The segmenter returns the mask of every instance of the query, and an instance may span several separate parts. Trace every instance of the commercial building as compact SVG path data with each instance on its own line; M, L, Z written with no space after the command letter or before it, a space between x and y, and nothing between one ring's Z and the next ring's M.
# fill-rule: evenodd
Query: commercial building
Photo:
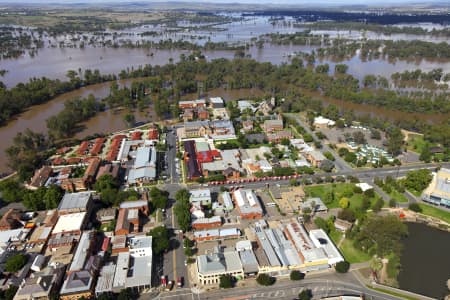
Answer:
M137 200L135 201L126 201L121 203L119 207L121 208L119 209L138 209L140 213L148 217L149 213L148 201L144 200Z
M437 205L445 206L446 207L450 207L450 169L442 168L435 174L433 174L433 178L431 182L427 188L423 191L422 197L423 201L431 203Z
M184 160L187 166L187 175L190 180L194 180L200 177L202 177L202 172L201 172L199 164L197 160L197 154L195 145L195 141L190 140L184 142L184 148L185 152L184 156Z
M83 297L86 299L90 299L93 295L95 277L88 270L84 270L69 273L67 277L63 283L62 287L60 291L60 300L72 300L79 299Z
M88 258L90 257L93 243L95 239L95 235L94 231L86 231L82 233L82 234L78 244L77 248L73 257L72 262L67 272L69 273L77 271L83 270Z
M80 213L75 213L63 215L59 216L58 220L52 232L52 235L55 235L59 233L67 234L71 233L80 235L83 228L84 228L86 220L86 212L78 212Z
M321 117L323 116L317 116L319 117L315 117L314 120L313 125L318 128L320 129L324 129L328 127L331 127L335 125L335 121L331 120L327 118Z
M248 189L238 189L233 192L233 198L240 215L244 219L255 219L262 218L263 214L263 210L257 197L252 190Z
M108 294L112 294L114 276L116 268L116 264L110 263L104 266L103 266L100 272L95 289L95 296L97 297L104 293Z
M244 272L239 255L236 251L224 251L221 249L216 248L212 253L207 254L198 256L197 263L198 281L200 285L205 285L218 284L221 276L224 275L230 275L236 277L244 278Z
M65 193L65 194L59 204L57 210L60 215L73 213L84 212L90 212L92 207L93 200L92 199L92 192L79 192L77 193Z
M326 233L321 229L313 229L315 230L310 230L309 234L311 239L315 246L319 249L323 249L328 259L328 264L330 265L334 265L339 262L344 261L343 257L337 248Z
M228 228L224 229L212 229L208 230L196 231L194 233L194 240L198 242L209 241L219 240L232 239L239 238L240 236L240 230L236 228Z
M193 229L198 230L208 229L217 228L221 226L222 224L222 220L220 216L214 216L210 218L198 218L193 221L192 220L192 225Z
M191 190L190 192L190 196L189 201L191 204L211 205L211 193L209 189L199 189L195 190Z
M48 299L52 299L52 296L56 295L58 291L62 281L64 274L64 268L58 268L54 269L49 267L45 271L41 272L32 273L29 278L26 279L21 283L17 292L13 299L16 300L26 300L37 299L41 300Z
M156 178L156 169L157 155L155 147L151 146L144 146L138 148L136 152L136 158L132 167L129 171L127 179L127 183L130 185L140 185L140 184L153 182Z
M123 289L128 288L134 288L139 290L151 287L152 271L152 259L153 255L152 250L152 236L140 236L129 239L129 251L119 253L117 259L117 265L115 271L113 283L113 292L119 292Z

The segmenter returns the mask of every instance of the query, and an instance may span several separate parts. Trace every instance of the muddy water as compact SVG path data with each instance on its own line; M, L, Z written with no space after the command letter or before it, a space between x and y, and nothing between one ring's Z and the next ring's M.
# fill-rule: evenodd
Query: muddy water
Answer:
M76 70L97 69L104 74L117 74L122 70L129 68L137 68L146 64L163 65L170 61L177 62L181 54L189 54L189 51L179 50L154 50L117 48L91 48L87 49L65 48L45 48L40 50L35 57L31 57L27 54L18 59L0 60L0 68L8 71L0 80L9 87L13 86L20 82L26 82L33 77L45 77L55 79L67 80L66 74L68 70ZM392 73L418 69L428 71L434 68L443 68L445 74L450 72L450 62L436 62L424 60L407 62L403 61L392 62L381 59L369 61L363 61L356 55L351 59L340 62L349 65L348 73L361 80L367 74L380 75L389 78ZM309 46L277 45L265 44L263 48L251 47L247 52L257 61L278 64L289 62L289 56L297 52L310 52L316 48ZM208 60L217 58L225 58L232 59L235 51L203 51ZM329 63L333 71L335 62L328 60L323 60L318 63Z

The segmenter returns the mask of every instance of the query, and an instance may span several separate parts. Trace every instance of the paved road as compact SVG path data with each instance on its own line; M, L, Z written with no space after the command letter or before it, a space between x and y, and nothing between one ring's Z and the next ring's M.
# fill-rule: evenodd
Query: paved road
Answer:
M170 178L170 182L173 183L178 183L180 179L179 175L176 171L176 143L177 139L175 129L169 126L166 138L166 142L168 146L167 155L168 171Z
M162 293L155 299L164 299L181 300L185 299L202 300L213 299L234 300L257 299L271 299L290 300L295 299L303 289L311 289L315 299L319 299L325 297L343 295L359 295L364 294L367 299L393 300L402 299L371 290L360 284L355 278L352 273L344 274L337 274L332 272L327 274L321 274L319 278L315 278L305 279L299 282L294 282L287 279L281 280L271 287L265 287L257 285L249 287L243 287L231 289L210 291L202 293L198 293L194 290L184 290L173 293ZM140 297L144 300L149 298Z

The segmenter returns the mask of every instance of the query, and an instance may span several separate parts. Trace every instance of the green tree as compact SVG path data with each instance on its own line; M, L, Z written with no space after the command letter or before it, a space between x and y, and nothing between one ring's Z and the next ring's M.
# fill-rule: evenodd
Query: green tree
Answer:
M430 170L426 169L419 169L421 170L417 170L408 172L406 177L404 181L404 184L406 188L420 192L422 191L428 186L432 179L432 175Z
M188 190L184 189L182 189L177 192L175 196L177 203L174 208L174 212L177 219L177 221L181 229L185 232L189 230L191 221L190 206L189 200L190 194Z
M418 203L414 202L415 203L410 203L408 207L411 210L415 212L421 213L422 211L422 209Z
M8 289L2 290L0 290L0 299L9 300L13 300L14 297L17 292L18 288L18 287L11 285Z
M305 274L299 271L295 270L294 270L292 271L291 271L290 275L290 279L294 281L296 281L304 279L305 275Z
M269 286L274 284L275 282L275 278L267 274L259 274L256 279L257 283L264 286Z
M13 202L20 202L22 199L25 189L21 186L17 180L12 179L8 179L6 180L0 181L0 190L2 193L2 199L6 202L10 203Z
M170 246L170 239L169 232L167 228L163 226L159 226L154 228L147 233L147 235L152 236L153 250L156 255L158 255L164 252L165 251L169 250Z
M339 273L347 273L350 267L350 263L349 263L345 261L340 261L342 262L338 262L335 266L335 270Z
M313 296L312 293L311 289L303 289L298 295L298 299L301 300L308 300L312 299Z
M94 188L96 191L101 193L103 191L109 189L118 189L119 185L119 184L118 180L111 175L110 174L106 174L99 177L94 185Z
M344 208L346 209L341 209L338 214L338 218L344 220L349 221L347 222L352 222L352 223L356 220L356 216L353 210L349 208Z
M166 208L168 202L168 198L169 194L167 191L163 191L155 187L152 187L149 193L150 197L154 207L157 208L162 209Z
M123 118L125 123L127 127L133 127L136 122L135 116L133 114L129 113L125 115L124 116Z
M12 256L7 259L5 265L5 269L7 272L14 273L22 269L23 265L24 267L28 260L28 259L26 255L22 254L17 254Z
M127 289L122 289L118 295L117 296L117 300L125 300L134 299L138 298L138 293L134 290L130 288L125 288Z
M349 199L345 197L344 197L340 199L339 202L339 206L344 209L348 208L350 204L350 203Z
M384 202L383 199L379 198L378 198L374 204L372 208L374 212L378 212L382 210L380 209L384 206Z
M234 287L233 286L233 277L230 275L221 275L219 279L220 282L219 285L220 288L224 288L225 289Z
M397 205L397 201L396 203L395 199L391 198L389 201L389 207L396 207Z

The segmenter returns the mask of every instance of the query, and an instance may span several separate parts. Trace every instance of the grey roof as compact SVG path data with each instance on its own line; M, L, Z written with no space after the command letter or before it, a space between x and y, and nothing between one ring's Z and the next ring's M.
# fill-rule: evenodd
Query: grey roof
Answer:
M113 287L113 282L116 265L111 263L110 264L103 266L103 267L100 272L100 276L98 278L95 290L96 294L97 295L98 295L104 292L111 292Z
M255 227L254 230L259 242L262 247L267 258L271 266L281 266L281 263L272 246L266 234L263 229L259 227Z
M93 231L87 231L83 232L80 239L76 250L71 264L69 270L70 271L75 271L82 270L85 264L89 254L89 250L93 236Z
M226 273L237 272L242 270L242 266L239 255L236 251L223 252L219 252L211 253L212 254L200 255L197 259L198 269L200 273L204 274Z
M239 254L243 268L245 273L253 273L258 272L259 268L258 262L255 255L252 250L242 250L244 251L239 251Z
M91 198L91 196L92 192L80 192L78 193L66 193L63 197L58 207L58 211L67 210L86 210L87 207Z
M139 168L143 168L151 166L156 166L156 152L154 147L139 147L137 150L136 155L136 159L134 164L134 168L138 169Z
M49 268L44 272L34 273L22 283L14 298L20 300L25 299L29 300L33 296L37 298L47 296L51 290L54 284L63 273L63 269L57 269Z
M84 270L80 271L70 273L64 282L60 292L61 296L62 295L77 293L90 290L91 286L93 282L94 278L88 271Z
M321 199L317 197L313 197L315 198L309 198L304 201L301 205L301 207L302 209L307 208L313 208L310 206L314 203L315 204L314 209L314 211L318 212L319 211L325 211L327 210L327 206L323 203Z
M120 208L137 208L148 205L148 202L145 200L138 200L134 201L125 201L120 204Z

